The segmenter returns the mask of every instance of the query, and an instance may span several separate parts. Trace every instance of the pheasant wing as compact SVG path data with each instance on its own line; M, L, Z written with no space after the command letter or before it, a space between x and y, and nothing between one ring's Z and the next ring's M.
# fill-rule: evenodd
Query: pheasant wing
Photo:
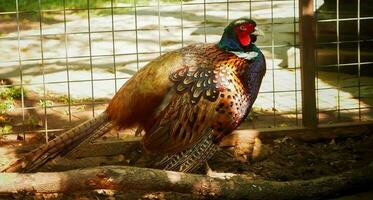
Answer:
M143 142L145 149L152 153L169 153L182 151L186 149L197 142L202 136L213 133L211 125L216 116L215 109L219 95L219 86L216 74L213 69L202 67L183 67L170 74L170 79L174 84L174 90L167 95L171 95L165 107L159 113L155 121L144 137Z

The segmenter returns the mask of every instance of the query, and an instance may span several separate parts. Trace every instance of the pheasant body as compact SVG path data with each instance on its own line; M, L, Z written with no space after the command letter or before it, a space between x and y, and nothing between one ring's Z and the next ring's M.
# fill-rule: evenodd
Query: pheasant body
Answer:
M179 60L177 65L164 66L163 70L168 69L165 73L169 74L161 91L158 84L149 84L154 87L150 89L143 95L150 99L157 99L156 95L161 95L163 100L158 102L157 109L152 112L145 110L135 111L144 117L135 123L142 126L146 133L143 139L143 146L147 152L157 154L161 153L166 154L190 154L184 152L200 143L204 142L201 138L210 139L212 143L217 143L226 135L232 132L242 121L247 115L258 93L259 86L265 71L264 55L256 48L252 48L256 55L249 60L245 56L239 57L233 52L227 51L220 48L215 44L194 44L174 52L163 55L166 57L170 56L175 59ZM108 106L108 116L117 116L118 108L110 107L125 102L122 97L114 97L112 102L119 102ZM148 68L144 70L144 76L151 73L146 71L156 72L151 67L158 67L150 63ZM122 121L126 121L118 117L117 125L123 125ZM171 158L169 157L171 163L172 159L180 160L181 155ZM148 80L139 76L138 80ZM211 133L212 137L202 137ZM145 101L136 100L135 103ZM167 169L175 169L174 166ZM152 76L158 77L156 73ZM142 107L146 106L145 102Z
M233 21L226 29L219 44L198 43L167 53L152 61L140 70L124 84L112 99L104 113L113 126L122 129L138 126L145 131L142 143L145 151L151 154L163 155L163 159L157 163L157 166L168 170L191 171L197 168L205 161L211 158L217 148L217 143L226 135L230 134L245 118L249 112L258 94L259 88L266 69L264 56L261 52L253 43L256 39L254 32L256 24L251 20L243 18ZM76 145L84 141L80 139L63 145ZM101 134L93 131L87 139L95 138Z

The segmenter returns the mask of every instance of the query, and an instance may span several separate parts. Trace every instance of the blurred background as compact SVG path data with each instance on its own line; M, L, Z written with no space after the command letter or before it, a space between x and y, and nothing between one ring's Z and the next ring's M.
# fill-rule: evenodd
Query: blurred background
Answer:
M241 128L281 128L302 126L302 106L299 39L299 0L192 0L188 1L172 0L57 0L0 0L0 135L17 134L19 138L31 134L45 133L46 138L78 124L102 112L113 95L135 72L153 59L165 53L196 42L218 42L224 28L230 21L240 17L249 17L255 20L265 35L259 38L257 44L263 51L267 60L267 71L257 100L252 111ZM373 19L373 9L368 0L323 0L316 0L314 7L316 14L316 78L316 114L319 125L349 122L362 122L372 120L373 116Z

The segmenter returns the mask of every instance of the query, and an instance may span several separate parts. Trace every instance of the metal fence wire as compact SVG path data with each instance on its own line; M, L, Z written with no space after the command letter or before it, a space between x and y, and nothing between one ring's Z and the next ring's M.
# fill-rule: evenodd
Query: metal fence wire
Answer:
M190 0L186 1L174 0L160 0L144 1L128 0L94 1L62 0L58 1L38 0L16 0L10 1L0 0L1 4L0 9L0 98L1 134L12 134L45 133L46 141L52 135L67 129L93 117L104 110L109 100L126 80L147 63L162 54L196 42L218 42L224 28L231 20L241 17L249 17L255 20L265 35L257 39L257 45L264 53L267 60L267 71L257 100L247 120L243 123L242 128L272 128L302 126L302 82L300 66L299 19L299 2L295 0ZM316 18L316 42L315 46L316 60L314 67L316 74L316 101L315 105L305 105L317 108L317 112L313 113L321 125L349 121L364 121L372 119L373 90L372 55L370 48L373 43L369 25L373 19L373 12L360 0L344 2L323 0L317 0L312 7ZM302 2L314 3L310 0L302 0Z
M323 124L350 121L365 121L372 120L373 86L372 78L373 74L373 68L372 64L373 58L372 44L373 7L369 2L364 0L348 1L335 0L333 1L316 1L316 6L320 12L316 12L317 26L317 63L316 61L317 69L317 106L319 123Z

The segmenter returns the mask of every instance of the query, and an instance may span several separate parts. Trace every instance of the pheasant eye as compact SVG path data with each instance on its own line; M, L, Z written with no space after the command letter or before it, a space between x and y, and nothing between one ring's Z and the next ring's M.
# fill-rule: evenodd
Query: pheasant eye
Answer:
M243 25L242 25L239 27L241 31L246 31L247 29L247 27Z

